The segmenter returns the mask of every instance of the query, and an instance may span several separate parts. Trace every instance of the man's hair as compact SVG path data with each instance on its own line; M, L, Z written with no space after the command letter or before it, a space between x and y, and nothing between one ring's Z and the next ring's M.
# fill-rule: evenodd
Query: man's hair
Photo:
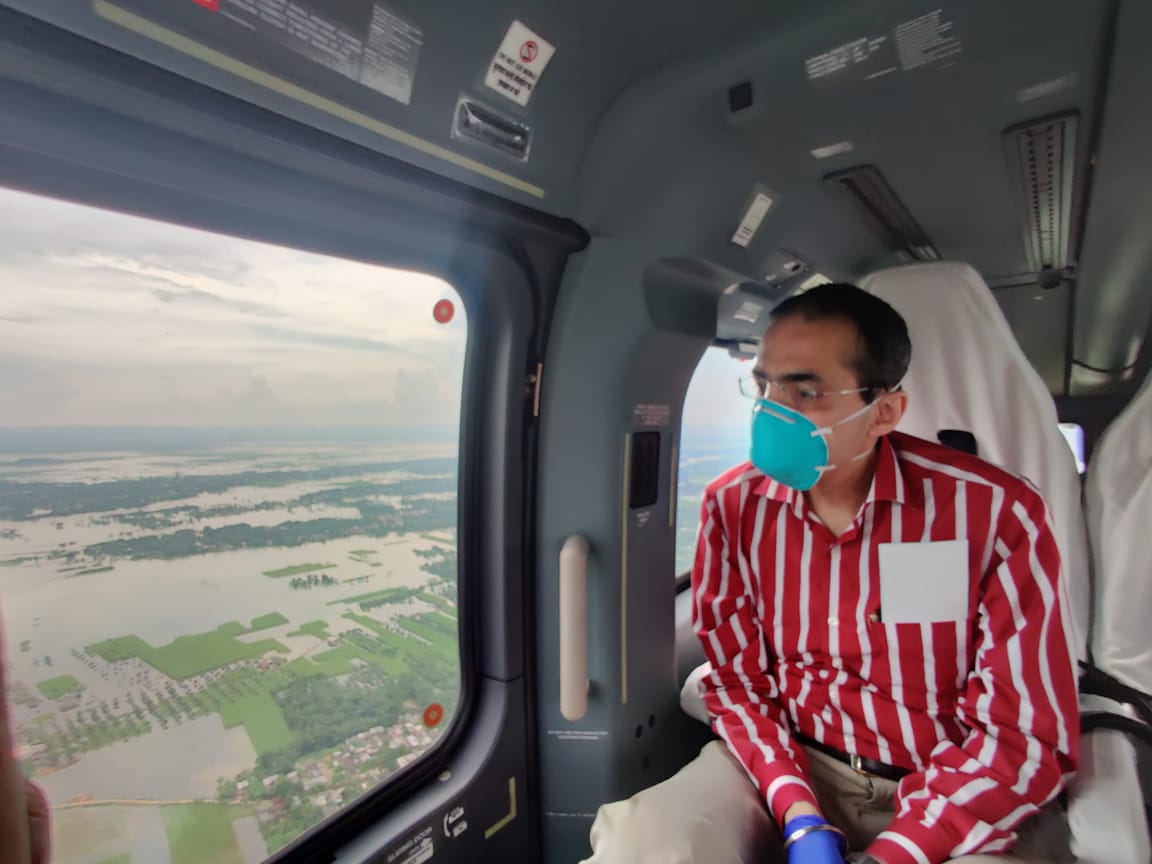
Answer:
M883 300L849 283L829 283L817 286L783 301L772 310L771 321L800 316L807 321L842 320L854 323L859 335L859 345L852 363L861 387L869 388L865 401L871 401L879 390L890 390L900 384L908 369L911 357L911 343L905 321L895 309Z

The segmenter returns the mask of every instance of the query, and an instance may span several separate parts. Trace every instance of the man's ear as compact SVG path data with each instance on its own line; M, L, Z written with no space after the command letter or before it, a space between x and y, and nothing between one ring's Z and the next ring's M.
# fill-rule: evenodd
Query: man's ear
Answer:
M878 437L884 436L895 430L905 413L908 403L908 393L901 390L896 392L884 393L877 397L877 409L873 417L870 433Z

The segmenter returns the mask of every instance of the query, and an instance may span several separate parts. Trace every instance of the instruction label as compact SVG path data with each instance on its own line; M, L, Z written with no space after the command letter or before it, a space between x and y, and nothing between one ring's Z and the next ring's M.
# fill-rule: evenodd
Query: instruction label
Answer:
M943 68L954 64L962 49L961 41L955 33L955 22L945 16L944 9L938 9L896 25L888 34L863 35L805 60L807 78L811 81L855 79L870 80L898 72L907 72L930 67Z
M635 406L633 413L633 421L635 425L646 427L663 427L669 424L671 417L671 405L664 403L640 403Z
M757 192L747 209L735 233L731 239L731 242L744 248L748 247L758 231L764 219L774 202L773 198L762 192Z
M521 106L527 105L542 75L555 52L555 47L518 21L514 20L490 65L485 80L485 85Z
M379 3L361 4L360 10L352 10L347 3L339 4L344 14L339 20L329 4L306 0L218 0L217 11L223 16L311 60L405 105L410 103L419 53L424 38L420 29Z
M807 78L814 81L836 74L852 67L874 65L873 61L879 58L888 41L887 35L873 38L860 38L836 47L806 60ZM887 71L896 71L893 67Z
M961 50L961 43L953 34L954 22L944 20L942 8L902 23L895 28L895 37L899 59L904 72L926 66L941 64L959 54Z
M419 833L406 841L386 857L388 864L423 864L431 859L435 855L434 842L432 838L433 828L429 825Z

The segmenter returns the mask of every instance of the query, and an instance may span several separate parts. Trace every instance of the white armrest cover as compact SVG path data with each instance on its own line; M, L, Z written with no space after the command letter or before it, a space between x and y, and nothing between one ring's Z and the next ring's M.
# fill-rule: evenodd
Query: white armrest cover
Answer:
M1080 768L1068 789L1069 807L1068 815L1072 837L1072 850L1079 864L1148 864L1152 856L1145 817L1137 763L1137 747L1120 732L1097 731L1080 737ZM1086 696L1081 699L1082 711L1103 711L1132 715L1125 707L1101 697Z

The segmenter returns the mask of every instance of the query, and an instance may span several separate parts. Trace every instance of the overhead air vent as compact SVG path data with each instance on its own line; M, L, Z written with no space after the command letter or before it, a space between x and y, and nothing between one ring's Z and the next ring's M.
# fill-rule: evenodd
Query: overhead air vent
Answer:
M834 187L847 198L863 217L872 231L901 259L907 261L926 261L939 260L940 256L923 230L876 166L867 165L836 172L825 177L824 182Z
M1075 264L1076 250L1072 231L1075 184L1078 114L1072 112L1007 129L1003 134L1004 151L1021 199L1025 248L1029 271L1038 274L1061 274Z

